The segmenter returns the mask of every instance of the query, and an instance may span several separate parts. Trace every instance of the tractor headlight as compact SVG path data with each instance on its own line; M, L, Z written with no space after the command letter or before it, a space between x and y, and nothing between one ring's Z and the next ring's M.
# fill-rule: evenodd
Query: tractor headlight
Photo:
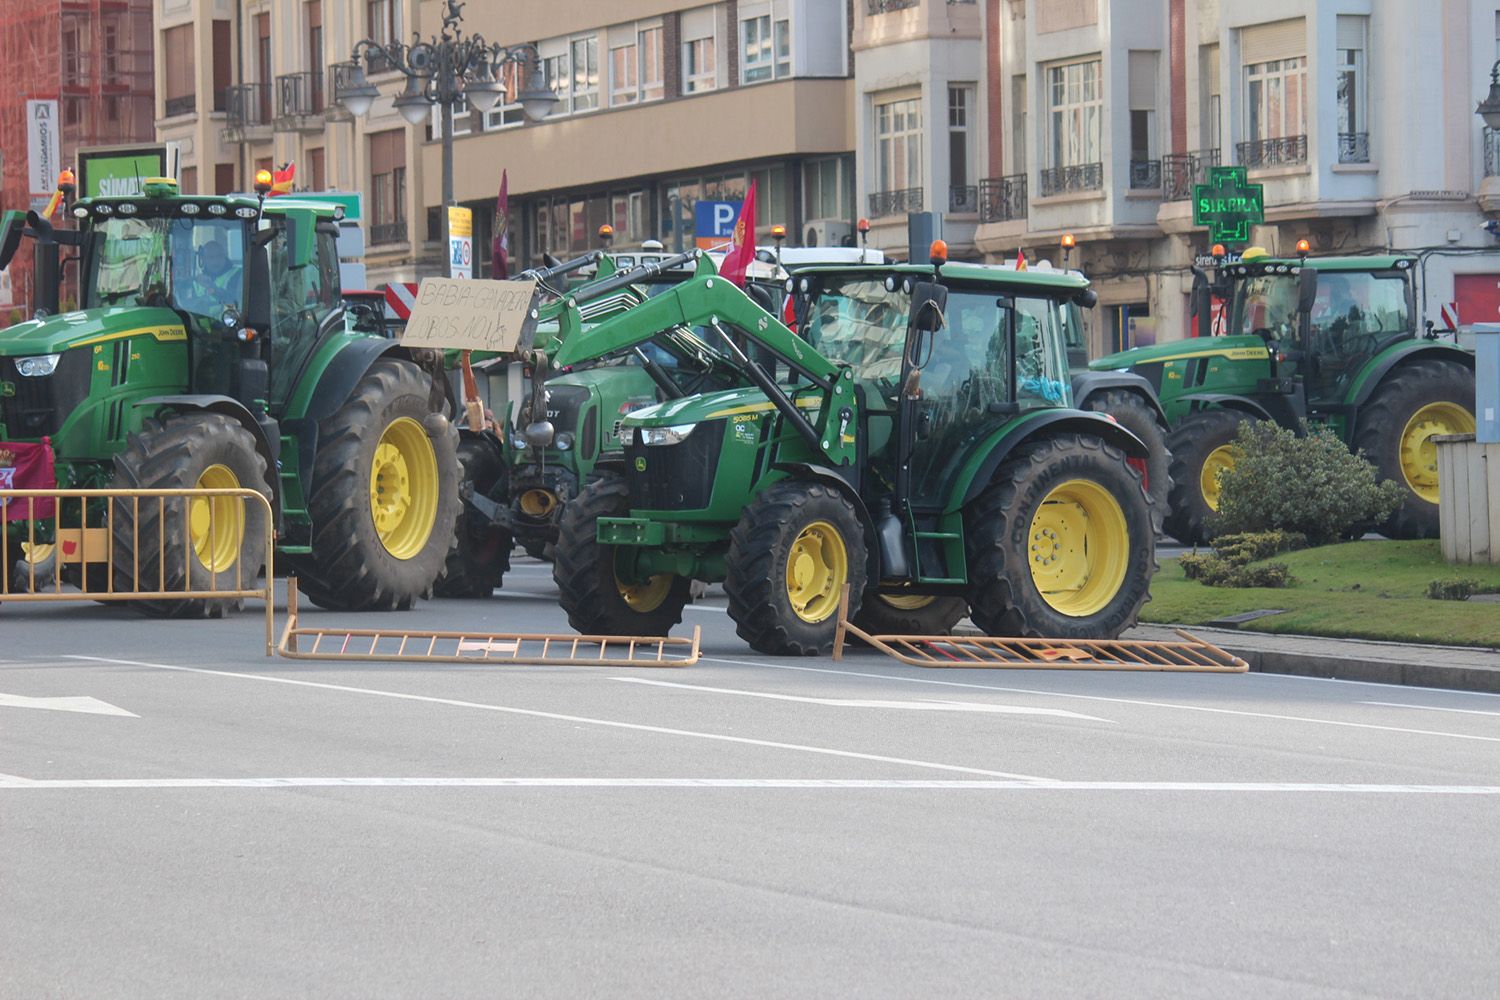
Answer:
M27 377L44 377L53 374L62 355L54 353L45 355L21 358L16 361L16 367L18 374Z
M697 424L685 424L665 427L640 427L641 441L645 446L661 446L678 444L685 440L696 428Z
M574 437L572 433L564 432L558 435L554 443L555 448L560 451L567 451L571 449L574 442Z
M635 445L636 429L632 426L621 426L618 434L620 442L624 446L629 447Z
M510 443L513 448L519 451L523 451L527 448L527 444L525 440L521 435L513 433L510 438Z

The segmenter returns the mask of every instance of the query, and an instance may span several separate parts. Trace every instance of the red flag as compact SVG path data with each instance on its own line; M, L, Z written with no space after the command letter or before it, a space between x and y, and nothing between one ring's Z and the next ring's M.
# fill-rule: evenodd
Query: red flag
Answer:
M37 443L0 441L0 490L39 490L56 488L53 453L48 440ZM50 518L54 515L55 500L51 498L0 498L0 511L4 521Z
M1020 271L1027 271L1028 267L1024 251L1018 248L1015 270Z
M741 288L745 287L748 264L755 259L755 205L756 183L752 180L734 228L732 240L733 247L726 255L720 268L721 275Z
M294 162L289 162L273 171L273 181L270 196L286 195L292 193L294 186L295 166Z
M508 172L503 169L501 182L496 204L492 253L492 278L503 280L508 278Z

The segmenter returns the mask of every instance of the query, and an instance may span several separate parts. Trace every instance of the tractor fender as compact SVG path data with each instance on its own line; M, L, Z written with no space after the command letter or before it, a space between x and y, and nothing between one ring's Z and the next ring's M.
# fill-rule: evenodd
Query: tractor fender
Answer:
M1102 371L1098 372L1082 370L1072 373L1071 378L1074 407L1082 409L1085 401L1095 394L1112 389L1121 389L1132 392L1144 399L1162 420L1163 424L1168 423L1156 391L1150 382L1141 375L1128 372Z
M144 398L134 403L135 409L150 411L168 410L176 412L210 412L225 415L237 421L251 433L257 451L266 462L267 474L266 484L270 490L274 519L279 523L280 516L279 437L272 440L266 429L243 403L231 397L222 395L166 395Z
M864 530L868 568L871 580L880 579L879 550L874 521L863 499L856 488L831 468L810 463L794 462L779 462L772 465L774 469L785 472L796 479L813 480L838 490L854 507Z
M1279 423L1267 408L1254 400L1243 396L1219 393L1196 393L1179 396L1178 401L1196 404L1192 407L1194 411L1213 408L1238 410L1249 414L1258 419Z
M1347 400L1348 405L1357 407L1367 402L1387 376L1397 368L1417 361L1432 360L1460 364L1473 371L1475 367L1475 356L1468 351L1455 345L1441 343L1412 341L1409 346L1404 346L1377 356L1363 373Z
M1129 457L1144 459L1150 455L1146 445L1133 433L1103 414L1073 410L1062 409L1040 411L1001 430L981 444L975 453L983 453L983 459L968 462L959 475L945 513L953 513L970 503L987 487L998 468L1013 451L1029 441L1062 433L1076 433L1092 435L1121 450Z

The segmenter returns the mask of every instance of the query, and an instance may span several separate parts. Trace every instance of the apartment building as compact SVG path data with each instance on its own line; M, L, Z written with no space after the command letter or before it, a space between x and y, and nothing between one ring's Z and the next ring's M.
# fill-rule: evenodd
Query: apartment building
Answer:
M369 65L370 78L383 92L367 116L355 120L332 99L355 44L365 37L384 44L422 30L417 0L156 0L157 136L179 147L182 189L189 192L220 193L249 190L256 170L294 162L298 190L362 191L368 280L372 284L417 279L423 254L432 259L428 271L440 266L435 248L423 246L424 228L409 222L422 217L417 175L423 130L410 127L391 105L405 77L380 60ZM427 33L433 33L441 18L433 17Z
M545 251L565 256L596 247L599 225L613 226L616 247L633 247L650 238L671 249L692 248L702 231L695 218L699 202L742 200L752 179L756 182L758 239L768 244L771 225L786 225L790 244L843 242L854 232L854 138L848 0L726 0L709 4L666 0L621 0L608 5L586 0L559 0L546 4L467 4L464 28L504 45L534 43L557 104L545 121L529 122L514 99L522 82L519 71L508 76L509 93L489 112L460 108L454 119L456 200L475 210L475 251L486 266L502 170L508 174L512 259L535 263ZM427 238L436 238L439 224L441 144L430 140L421 145L421 203L427 207ZM422 17L435 20L442 6L436 0L423 0ZM428 133L441 132L436 118Z
M1440 304L1457 301L1463 323L1500 317L1500 261L1482 224L1500 206L1500 147L1473 113L1500 49L1496 2L1462 0L1398 3L1375 0L1267 0L1251 5L1208 0L985 0L983 21L986 62L983 115L991 125L974 245L988 260L1011 259L1018 251L1060 262L1059 240L1066 231L1079 242L1069 262L1094 278L1101 297L1091 345L1096 353L1190 334L1186 305L1191 263L1209 249L1206 232L1192 225L1190 194L1213 164L1242 164L1251 182L1265 185L1266 224L1251 233L1250 243L1289 254L1298 239L1309 238L1315 253L1361 253L1388 248L1422 255L1422 315L1437 316Z

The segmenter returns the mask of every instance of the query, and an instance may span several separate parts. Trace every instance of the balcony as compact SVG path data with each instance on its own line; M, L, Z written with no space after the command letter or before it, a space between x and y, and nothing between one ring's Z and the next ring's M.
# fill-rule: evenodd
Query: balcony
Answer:
M256 142L268 140L272 137L271 103L271 88L269 84L253 83L235 85L227 88L225 96L226 126L224 130L224 140L234 143Z
M1043 197L1100 190L1102 186L1102 162L1094 162L1042 169L1039 173L1039 196Z
M1298 135L1263 139L1237 143L1236 147L1238 164L1252 169L1279 166L1307 164L1308 158L1307 135Z
M948 211L952 213L976 213L978 209L978 190L976 186L954 185L949 187Z
M408 228L405 220L395 222L373 224L370 228L370 240L371 246L405 243L408 239Z
M981 180L978 191L980 223L1007 222L1027 218L1027 175L1023 173Z
M191 94L183 96L167 98L164 103L164 117L168 118L195 113L196 107L196 94Z
M874 192L869 195L869 214L873 217L879 217L923 211L923 191L920 187L897 190Z
M325 124L323 113L325 104L323 74L319 71L304 71L277 76L276 81L276 117L274 125L277 131L321 132Z
M914 7L918 5L919 0L866 0L866 8L867 14L872 16L893 11Z
M1207 183L1207 168L1220 166L1220 149L1212 148L1189 153L1163 156L1161 162L1162 196L1164 201L1186 200L1192 197L1193 185Z
M1131 190L1143 190L1160 189L1162 185L1162 160L1132 160L1129 165L1129 186Z
M1370 162L1369 139L1368 133L1360 132L1356 133L1338 133L1338 161L1342 163L1365 164Z

